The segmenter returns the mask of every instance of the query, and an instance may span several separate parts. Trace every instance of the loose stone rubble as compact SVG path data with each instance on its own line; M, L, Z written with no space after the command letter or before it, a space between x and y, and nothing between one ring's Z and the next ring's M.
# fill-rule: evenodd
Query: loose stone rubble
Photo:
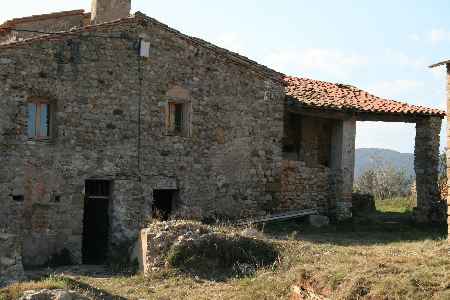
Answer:
M171 247L176 243L181 243L187 239L197 240L206 235L213 233L215 231L210 227L195 222L175 221L168 222L158 222L152 223L148 228L141 230L140 237L138 244L140 247L139 259L140 269L144 274L148 274L162 268L167 267L167 255Z
M18 300L87 300L91 299L91 298L80 295L78 292L74 291L60 290L61 289L51 290L44 289L46 290L33 291L35 290L27 291L26 291L22 297Z

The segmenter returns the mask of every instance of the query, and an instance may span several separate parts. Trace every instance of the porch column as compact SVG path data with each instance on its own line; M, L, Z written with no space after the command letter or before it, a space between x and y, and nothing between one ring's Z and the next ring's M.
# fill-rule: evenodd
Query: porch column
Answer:
M356 121L354 118L353 118L347 120L343 120L336 128L332 140L332 164L333 176L332 180L334 193L336 201L335 203L336 209L336 216L339 221L345 220L352 217L352 196L354 176L355 154Z
M437 117L428 117L417 121L416 126L415 153L415 166L416 178L417 200L417 207L414 212L415 221L419 223L442 223L445 219L444 205L441 199L438 185L439 167L439 154L440 133L442 120Z

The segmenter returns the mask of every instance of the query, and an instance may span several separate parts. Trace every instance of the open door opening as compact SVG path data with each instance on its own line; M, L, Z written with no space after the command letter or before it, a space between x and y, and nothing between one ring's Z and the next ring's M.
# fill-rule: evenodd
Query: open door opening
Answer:
M85 184L85 195L83 227L83 242L82 247L83 263L96 265L105 263L107 258L109 237L109 228L110 224L109 219L109 212L111 189L111 182L106 180L88 180Z
M153 209L152 207L153 218L163 221L167 221L170 217L175 206L178 194L178 190L154 190L153 195Z

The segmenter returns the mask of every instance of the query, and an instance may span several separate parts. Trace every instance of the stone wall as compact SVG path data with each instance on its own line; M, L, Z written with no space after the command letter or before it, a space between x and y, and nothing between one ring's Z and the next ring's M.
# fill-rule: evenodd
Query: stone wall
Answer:
M329 119L305 116L300 114L287 113L285 115L284 125L283 152L284 159L289 160L297 160L306 162L308 166L313 167L320 165L329 167L331 162L331 149L332 131L335 126L337 126L337 121Z
M20 237L16 235L8 234L0 232L0 288L5 285L9 283L17 280L21 280L25 278L21 257L21 248Z
M447 194L447 219L449 238L448 238L450 243L450 175L449 177L450 171L450 118L448 117L450 114L450 64L446 64L447 72L447 132L446 130L447 138L447 174L448 184L447 184L449 191Z
M442 223L445 219L445 212L446 208L441 199L438 183L439 171L439 149L441 125L442 121L440 118L434 118L430 117L421 119L417 121L416 126L415 157L416 186L417 194L417 207L414 213L416 221L420 223L427 223L431 222Z
M277 75L239 58L231 58L221 50L199 43L152 21L142 25L125 23L114 27L101 27L95 34L127 33L130 39L95 38L89 33L6 47L0 48L0 165L0 206L6 209L5 214L18 214L17 225L11 217L13 231L24 237L24 261L28 265L41 264L52 254L69 249L74 262L81 262L81 253L85 180L95 178L110 179L114 185L111 203L111 245L118 245L136 238L150 215L153 189L169 187L179 190L179 201L175 214L199 218L226 216L234 218L264 214L272 199L265 186L278 181L281 174L284 88L277 79ZM36 97L51 101L53 110L52 139L44 141L28 140L27 135L27 100ZM174 96L172 90L184 91L180 94L192 107L190 136L167 136L165 128L165 103ZM139 36L145 36L152 44L150 58L139 63L135 45Z
M293 210L307 209L316 208L327 213L330 206L329 200L333 198L330 183L331 170L327 167L318 165L311 167L305 162L301 161L289 161L285 160L282 165L281 188L281 198L279 206L279 211L283 212Z
M285 114L284 123L283 154L284 159L280 187L280 192L275 198L279 200L280 211L311 208L318 208L328 213L334 212L339 220L344 220L352 217L352 196L354 176L356 126L356 120L349 115L341 114L341 119L330 119L329 115L318 113L314 116L303 114L300 108L297 113L292 113L292 109Z

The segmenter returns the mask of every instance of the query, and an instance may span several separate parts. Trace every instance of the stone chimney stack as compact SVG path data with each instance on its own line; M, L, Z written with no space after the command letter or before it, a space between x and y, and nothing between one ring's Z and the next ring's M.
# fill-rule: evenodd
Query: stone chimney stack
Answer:
M92 0L91 19L91 24L96 24L113 21L119 19L129 17L131 8L131 0Z

